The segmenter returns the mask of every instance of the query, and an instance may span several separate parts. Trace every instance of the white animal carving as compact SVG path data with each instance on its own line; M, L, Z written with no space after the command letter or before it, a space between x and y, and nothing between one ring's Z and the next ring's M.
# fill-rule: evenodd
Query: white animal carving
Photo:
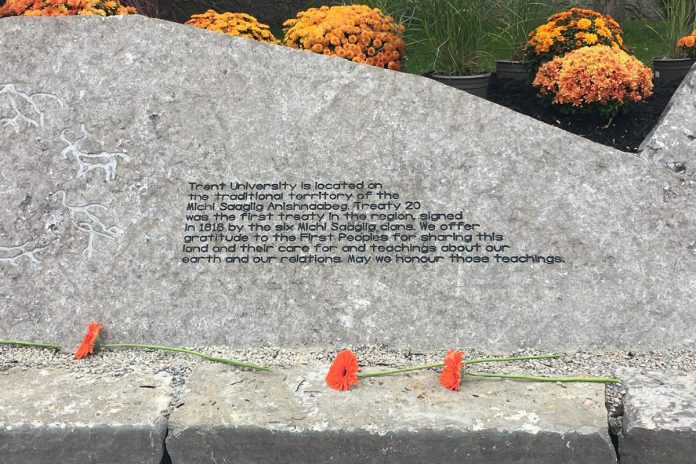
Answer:
M30 242L27 242L21 245L8 247L4 246L0 246L0 253L11 253L15 256L5 257L0 257L0 263L7 263L13 266L18 266L18 261L24 257L34 263L38 263L42 262L37 257L36 253L45 249L47 247L36 247L31 250L28 249Z
M65 160L68 156L72 156L78 164L77 178L85 177L87 173L101 169L104 171L105 181L110 182L115 179L116 175L117 166L119 158L125 161L129 161L130 159L125 151L119 152L106 152L92 153L84 151L80 144L90 135L86 129L85 124L81 124L81 128L82 136L72 141L65 136L69 129L65 129L61 131L60 138L66 145L61 154Z
M56 100L63 109L65 104L62 99L55 95L48 93L40 93L28 94L17 90L14 84L0 84L0 96L5 96L13 115L4 117L0 113L0 124L4 126L10 126L14 128L15 132L19 132L22 122L28 126L39 127L44 127L45 115L39 103L38 97L47 97ZM23 110L28 112L24 115Z
M73 225L80 231L85 232L88 236L88 241L83 253L91 258L94 252L94 242L99 237L113 239L123 234L124 230L115 225L108 226L103 223L100 218L96 216L95 210L106 211L110 210L107 206L96 203L82 205L80 206L67 204L67 195L65 191L61 190L52 194L51 198L61 197L61 203L68 211Z

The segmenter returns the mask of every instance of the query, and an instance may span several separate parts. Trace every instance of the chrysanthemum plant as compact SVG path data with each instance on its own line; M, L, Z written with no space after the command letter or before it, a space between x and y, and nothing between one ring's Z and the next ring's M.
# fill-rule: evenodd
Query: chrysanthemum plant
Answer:
M591 10L576 8L552 15L545 24L543 24L530 33L525 51L525 61L529 63L530 71L534 74L541 65L574 50L587 46L604 45L626 51L623 39L623 31L618 23L612 18Z
M4 5L0 8L0 17L25 15L23 16L53 16L76 15L89 15L106 16L132 14L138 13L135 7L123 5L119 0L7 0Z
M533 83L539 90L542 96L547 96L552 103L567 113L572 113L578 111L596 113L608 119L615 117L626 105L642 102L653 93L652 71L634 57L617 48L601 45L578 49L544 64L540 67Z
M415 0L344 0L340 3L344 5L366 5L373 9L378 9L383 13L393 18L396 22L405 26L408 31L414 18Z
M329 56L343 58L354 62L400 71L404 57L404 42L402 38L405 28L379 10L365 5L328 6L313 8L298 13L296 18L287 20L284 24L284 42L287 46Z
M511 357L463 359L465 355L464 351L449 350L443 362L396 369L361 373L356 355L350 350L342 350L337 355L331 365L325 379L327 385L334 390L346 391L359 384L359 379L363 378L388 376L429 369L444 368L439 376L440 384L446 389L456 391L460 390L462 375L481 377L500 378L544 382L562 382L617 383L621 381L614 378L585 376L579 377L567 377L537 376L522 374L504 374L480 372L472 372L465 369L467 365L485 363L508 362L541 359L551 359L560 357L554 354Z
M685 36L679 39L677 43L678 47L689 57L696 58L696 29L694 29L691 34Z
M272 33L269 26L260 22L253 16L243 13L234 13L228 12L222 13L218 13L213 10L209 10L201 14L194 14L185 24L200 28L254 40L266 43L276 44L280 43Z

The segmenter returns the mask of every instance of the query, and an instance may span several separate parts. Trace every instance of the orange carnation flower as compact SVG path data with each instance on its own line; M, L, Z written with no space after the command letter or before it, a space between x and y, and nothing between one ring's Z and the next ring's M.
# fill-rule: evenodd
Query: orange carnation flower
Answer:
M461 380L462 358L465 354L463 351L449 350L444 361L445 366L439 378L441 385L450 390L459 391Z
M326 382L329 387L336 390L350 390L351 385L358 385L358 380L357 373L359 369L356 355L350 350L344 350L339 352L331 365L328 373L326 377Z
M88 327L87 332L83 338L81 343L75 354L75 359L82 359L90 354L94 353L95 345L97 344L100 332L102 325L100 322L91 321Z

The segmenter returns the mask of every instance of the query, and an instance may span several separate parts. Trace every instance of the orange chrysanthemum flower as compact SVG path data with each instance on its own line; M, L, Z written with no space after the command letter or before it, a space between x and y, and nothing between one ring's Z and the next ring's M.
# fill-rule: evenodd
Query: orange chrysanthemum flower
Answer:
M538 69L542 64L586 45L604 45L627 50L623 43L623 31L617 22L609 16L605 16L598 12L586 9L572 8L570 10L552 15L545 24L541 25L530 33L525 53L525 60L531 64L533 69Z
M533 83L542 95L548 96L552 103L567 111L581 110L595 112L608 118L615 116L625 104L642 102L653 93L652 71L634 57L619 49L601 45L591 47L584 47L557 58L541 66Z
M114 15L137 14L136 8L122 5L119 0L7 0L4 5L0 7L0 17L21 15L32 16L52 16L75 15L92 15L109 16Z
M90 354L94 353L95 346L97 343L102 325L100 322L96 322L92 321L89 325L86 333L82 340L80 345L75 354L75 359L82 359Z
M696 29L691 34L683 37L678 40L677 45L680 48L689 56L696 57Z
M350 350L344 350L338 353L332 364L326 377L326 382L329 387L336 390L350 390L351 385L358 385L358 380L357 373L359 368L356 355Z
M218 13L213 10L209 10L201 14L194 14L185 24L204 29L225 33L229 35L255 40L266 43L279 44L279 42L270 30L269 26L260 22L253 16L243 13L230 13L232 12Z
M364 5L345 5L343 6L323 6L319 8L310 8L297 14L296 18L287 20L284 24L285 37L284 43L293 48L308 50L330 56L334 56L365 64L396 70L400 70L404 53L405 44L402 38L405 29L403 25L396 23L392 17L384 15L381 10ZM395 56L390 55L391 50L397 52Z
M462 358L465 354L463 351L449 350L444 361L445 366L439 378L441 385L450 390L459 391L461 380Z

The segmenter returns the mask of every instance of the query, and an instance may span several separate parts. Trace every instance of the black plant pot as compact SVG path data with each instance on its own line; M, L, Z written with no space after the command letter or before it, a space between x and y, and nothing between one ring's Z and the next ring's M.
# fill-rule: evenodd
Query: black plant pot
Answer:
M682 81L694 64L694 58L681 58L677 59L671 58L654 58L653 63L654 79L656 83L662 83L678 81Z
M500 79L509 79L522 82L525 82L529 80L529 74L525 66L524 62L520 61L504 60L496 60L496 76Z
M490 81L491 73L468 76L453 76L443 75L435 73L431 73L426 76L430 78L447 85L467 92L481 98L487 98L489 81Z

